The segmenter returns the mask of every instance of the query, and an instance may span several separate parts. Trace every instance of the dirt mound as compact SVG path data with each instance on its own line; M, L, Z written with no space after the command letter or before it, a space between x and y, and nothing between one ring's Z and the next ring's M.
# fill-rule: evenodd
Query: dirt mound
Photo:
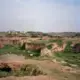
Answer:
M47 49L48 48L43 48L41 51L41 56L52 56L51 50Z
M57 43L53 43L52 50L52 52L57 52L64 51L64 50L66 46L66 44L64 44L61 46L60 47Z
M12 54L8 54L4 55L0 55L0 68L3 68L8 67L12 69L13 70L14 69L18 69L24 64L25 60L24 56L19 56Z

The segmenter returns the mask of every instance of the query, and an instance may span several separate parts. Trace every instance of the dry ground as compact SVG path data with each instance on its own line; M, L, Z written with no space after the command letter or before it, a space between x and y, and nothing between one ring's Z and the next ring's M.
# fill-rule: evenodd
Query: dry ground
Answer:
M57 80L55 79L50 78L52 77L46 76L35 76L37 77L33 76L29 76L25 77L9 77L0 79L1 80Z
M46 71L47 75L46 76L40 75L42 76L32 76L18 77L11 76L11 77L4 78L0 78L0 80L80 80L80 72L77 76L76 70L73 71L73 73L70 73L71 68L67 67L66 68L59 63L56 62L56 63L50 60L40 60L42 61L38 60L28 59L25 60L23 56L21 57L22 56L10 55L3 55L5 56L0 56L0 60L1 62L4 61L5 62L6 60L7 63L11 62L9 63L13 62L11 63L16 62L20 62L26 64L34 64L42 68L45 73Z

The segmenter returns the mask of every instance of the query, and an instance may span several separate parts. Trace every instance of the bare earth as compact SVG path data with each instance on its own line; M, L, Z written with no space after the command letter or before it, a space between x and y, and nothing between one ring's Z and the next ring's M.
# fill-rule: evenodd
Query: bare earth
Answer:
M56 62L56 63L52 61L48 60L41 60L43 61L38 60L28 59L24 60L26 59L22 56L19 56L11 54L9 55L4 55L0 56L0 62L12 63L15 62L13 63L19 62L19 64L23 64L21 63L28 64L34 64L40 66L47 74L45 77L44 75L38 76L30 76L20 77L16 77L12 76L4 78L0 78L0 80L80 80L80 76L79 78L73 75L69 74L65 68L60 64Z
M44 76L35 76L37 77L33 76L29 76L25 77L13 77L1 78L0 80L57 80L55 79L50 78L52 77Z

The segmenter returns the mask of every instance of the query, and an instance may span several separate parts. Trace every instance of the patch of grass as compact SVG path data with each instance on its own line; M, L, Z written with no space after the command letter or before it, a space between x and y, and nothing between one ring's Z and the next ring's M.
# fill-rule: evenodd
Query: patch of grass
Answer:
M76 54L72 52L72 46L71 48L72 41L67 41L67 44L64 51L62 52L56 52L55 56L58 58L60 58L67 62L68 64L66 65L73 64L80 66L80 54L78 54L80 53Z
M33 58L35 55L36 57L40 56L40 50L33 50L35 51L31 50L33 51L29 50L28 49L27 53L30 57L31 54Z
M54 39L56 40L51 39L48 41L52 43L55 42L60 46L64 45L63 44L63 41L60 39Z
M46 40L47 41L44 40L40 40L35 42L33 41L29 42L35 45L38 44L44 45L49 42Z
M27 55L27 51L25 50L21 50L19 46L17 45L14 46L10 45L6 45L1 49L0 50L0 54L8 54L6 53L10 54L14 54L21 55L19 54L26 55Z
M10 73L4 71L0 71L0 78L3 77L11 76L10 75Z
M22 55L26 57L26 58L30 58L30 55L32 55L31 58L34 57L39 57L40 55L40 50L25 50L24 48L24 44L22 48L17 45L15 46L9 45L5 45L4 48L0 49L0 54L13 54Z
M57 43L60 47L61 46L63 45L63 41L62 40L58 40Z
M72 47L71 46L72 42L71 41L67 41L67 43L65 44L67 44L64 50L64 52L72 52Z
M62 59L68 63L70 64L74 64L80 66L80 54L70 53L60 52L58 52L54 55L57 57Z

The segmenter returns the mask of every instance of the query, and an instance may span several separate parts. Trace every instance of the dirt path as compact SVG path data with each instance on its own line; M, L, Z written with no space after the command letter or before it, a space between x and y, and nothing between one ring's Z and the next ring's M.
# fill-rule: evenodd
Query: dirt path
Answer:
M27 76L25 77L13 77L1 78L0 80L57 80L48 76Z

